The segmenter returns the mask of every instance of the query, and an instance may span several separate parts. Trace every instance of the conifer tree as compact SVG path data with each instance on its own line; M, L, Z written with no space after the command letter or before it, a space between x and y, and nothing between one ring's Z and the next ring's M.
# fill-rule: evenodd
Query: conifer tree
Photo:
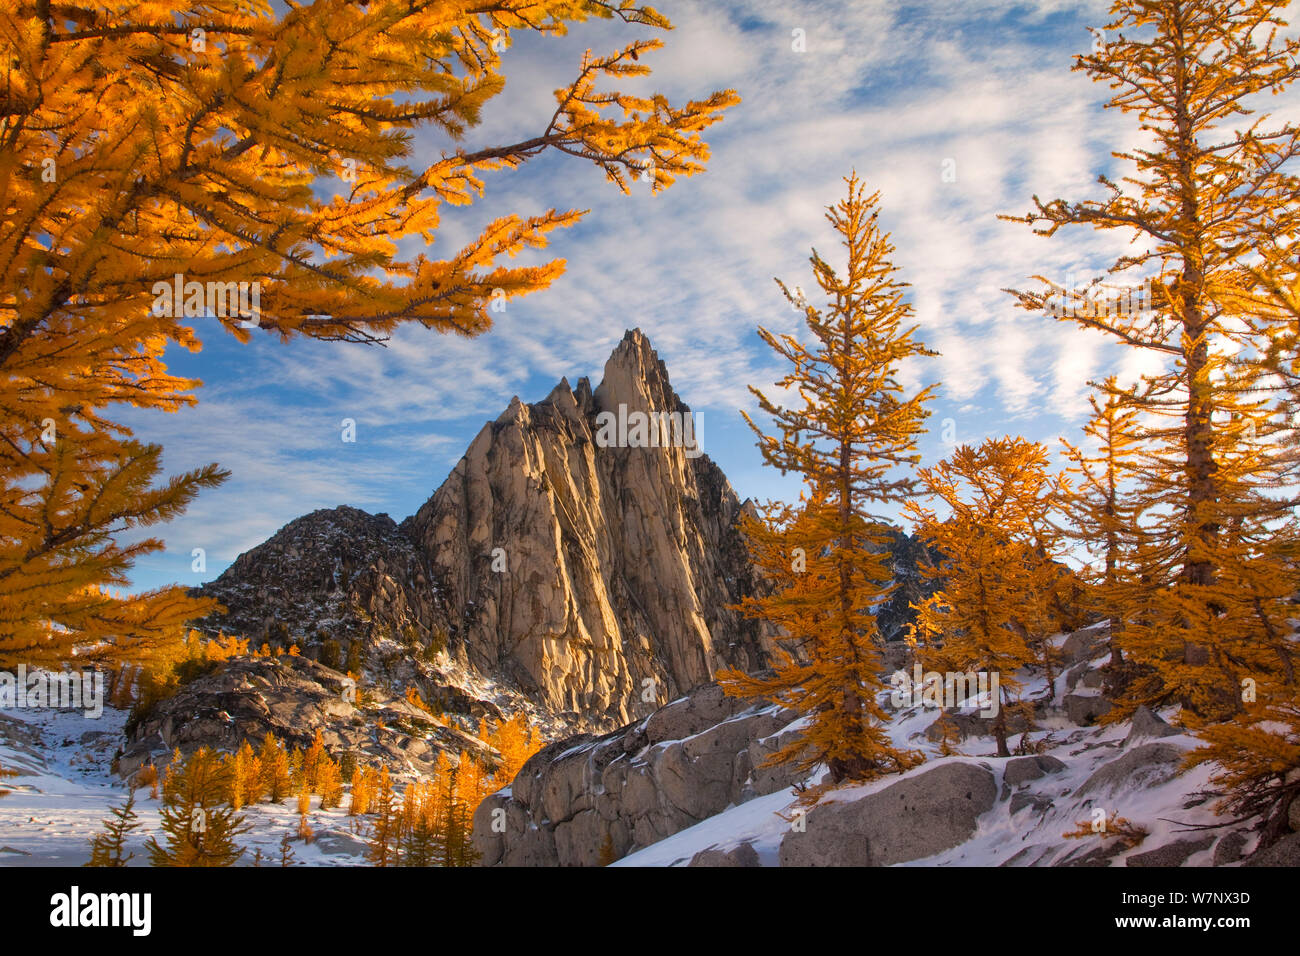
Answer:
M398 858L401 820L387 766L383 766L378 773L378 785L375 792L373 812L375 816L366 856L367 860L374 866L387 866L396 865Z
M168 768L169 785L165 788L163 805L160 812L166 846L161 846L153 836L146 843L152 866L185 866L212 867L233 865L244 852L234 843L237 837L252 828L246 819L228 806L231 781L229 765L222 762L211 749L204 747L198 749L175 770L176 762Z
M164 771L161 786L162 800L167 801L173 799L176 792L176 783L179 773L184 765L185 759L182 755L179 747L174 747L173 751Z
M342 779L350 781L353 773L358 766L356 757L357 755L353 751L345 750L340 756L338 762L340 777Z
M137 789L149 787L151 799L159 799L159 779L157 769L154 764L150 763L141 767L131 781L132 788Z
M293 792L299 791L304 783L304 752L300 747L296 746L287 751L288 772L291 787Z
M364 784L370 795L369 800L371 809L368 811L373 813L374 801L374 797L378 793L380 785L380 766L372 765L364 767Z
M744 614L770 621L784 631L783 643L801 654L783 653L772 678L725 671L718 675L728 695L765 697L796 708L809 718L801 738L774 753L772 762L797 761L800 769L827 766L830 785L904 770L920 761L919 754L894 748L883 728L888 717L881 705L879 636L872 612L892 590L884 546L888 539L879 506L903 501L915 490L912 478L898 472L920 460L916 451L931 387L909 395L897 379L904 362L932 354L915 338L915 327L904 326L913 313L890 259L894 249L877 224L879 193L868 195L855 173L846 179L847 193L825 216L847 252L847 270L842 274L814 250L811 259L814 278L827 302L823 308L803 301L777 280L787 299L802 311L810 343L759 328L761 339L793 367L777 385L792 390L800 404L785 408L751 387L763 412L775 419L778 434L768 435L746 415L766 464L801 476L808 488L799 513L777 506L766 523L746 523L755 562L776 582L773 594L747 598L739 607ZM808 789L805 800L816 801L824 787Z
M339 765L326 756L318 766L317 775L317 786L321 799L321 810L337 807L341 804L343 790Z
M519 772L528 759L542 747L543 742L540 734L529 723L527 714L521 711L507 720L490 723L483 717L479 725L479 737L499 754L500 760L491 774L498 788L509 784Z
M283 745L268 731L264 738L259 755L259 762L261 770L262 787L272 803L279 804L291 792L292 780L290 769L289 757Z
M109 690L109 705L119 710L130 711L133 706L135 698L134 689L134 684L141 672L141 667L123 663L112 676L112 684Z
M477 859L470 842L471 821L469 804L463 793L462 767L446 758L445 754L440 756L437 779L441 785L439 804L439 825L442 863L447 867L459 867L472 866Z
M128 793L125 803L120 807L110 807L111 818L103 821L104 831L92 838L92 851L90 859L85 865L91 867L124 867L135 854L129 851L123 856L126 840L129 833L142 825L134 810L135 797L133 787Z
M1162 361L1163 370L1145 375L1126 399L1142 418L1148 440L1141 506L1152 515L1143 547L1147 584L1140 609L1127 609L1121 644L1125 654L1159 678L1148 703L1180 703L1190 724L1242 715L1241 682L1290 652L1277 630L1291 586L1277 536L1295 496L1273 494L1288 469L1270 449L1282 427L1263 378L1277 345L1252 311L1248 291L1292 278L1295 267L1266 254L1300 225L1300 184L1289 165L1300 153L1300 126L1256 113L1259 100L1287 89L1300 75L1300 42L1279 35L1286 3L1275 0L1116 0L1102 46L1076 59L1076 68L1113 89L1106 107L1130 114L1153 145L1116 154L1129 167L1123 179L1100 177L1106 197L1080 202L1035 200L1035 210L1020 219L1045 236L1076 225L1129 235L1135 250L1119 258L1108 271L1131 286L1149 282L1151 297L1101 289L1067 290L1048 282L1045 291L1017 293L1021 306L1088 328Z
M1046 595L1059 570L1044 543L1048 517L1058 504L1063 488L1047 471L1047 451L1042 445L1011 437L985 440L978 448L960 445L948 459L918 473L928 492L943 504L944 514L913 500L905 505L919 535L944 555L941 565L929 572L943 582L941 590L919 607L911 637L925 669L998 674L1000 699L993 727L998 756L1008 756L1008 709L1019 707L1023 685L1016 673L1037 660L1055 621Z
M135 560L164 546L159 538L119 534L169 520L228 473L209 464L160 483L161 447L133 440L111 411L128 404L172 412L192 403L197 382L167 372L167 348L200 349L193 320L207 317L244 342L253 334L365 342L381 341L403 322L470 336L490 327L491 305L548 287L564 270L562 259L517 267L503 263L521 251L546 247L550 232L578 223L584 211L551 209L534 215L502 214L444 259L403 253L433 244L445 205L467 205L484 193L486 173L511 171L548 152L592 163L618 188L630 192L629 177L645 178L656 192L702 170L710 154L701 134L740 98L728 89L677 106L661 95L597 87L650 73L646 61L661 41L642 37L609 56L587 56L536 128L515 142L471 142L487 108L506 90L502 53L514 36L564 34L571 26L600 17L667 31L672 24L652 9L623 2L556 0L471 6L452 0L331 0L285 5L228 0L115 4L41 1L7 6L0 52L7 73L0 128L0 490L0 667L9 660L66 659L76 645L104 656L134 655L177 639L183 623L216 607L178 587L119 597ZM426 128L442 143L414 165L415 132ZM210 291L162 295L181 277Z
M402 812L401 860L403 866L424 867L436 865L438 861L438 827L439 823L435 796L430 785L417 781L408 786L403 795Z
M259 803L264 793L264 784L261 763L248 740L244 740L234 756L232 764L232 794L238 794L238 804L232 804L236 810L245 805L251 805Z
M1211 762L1216 768L1210 781L1224 791L1224 797L1216 805L1216 812L1238 822L1255 821L1260 833L1260 848L1269 847L1288 834L1295 804L1300 798L1300 698L1280 680L1274 688L1265 687L1261 696L1252 693L1243 714L1235 720L1206 726L1197 733L1204 744L1188 756L1188 766Z
M301 774L303 780L310 791L318 793L318 778L321 765L328 757L324 748L322 731L318 728L310 745L303 754Z
M224 754L219 758L228 771L230 780L228 801L232 809L239 810L244 806L244 790L243 769L237 753L233 755Z
M465 800L458 797L448 808L446 847L447 866L458 867L469 867L477 864L479 857L470 840L472 829L471 808Z
M290 835L286 832L282 836L280 844L280 863L281 867L289 867L297 864L296 855L293 849Z
M297 811L299 816L298 837L306 843L310 843L315 836L308 819L311 806L311 792L304 776L301 782L297 798Z
M487 769L481 761L468 754L462 754L461 765L461 786L465 801L470 811L471 819L482 800L497 790Z
M348 815L363 815L368 812L370 801L370 792L366 776L360 767L356 767L353 771L350 789L350 799Z
M1090 574L1087 600L1091 611L1110 620L1111 665L1118 668L1123 662L1121 648L1124 609L1132 610L1138 597L1132 589L1143 587L1137 562L1142 513L1137 494L1141 473L1141 434L1132 400L1119 387L1113 375L1089 401L1093 413L1084 427L1085 436L1095 445L1095 451L1063 441L1073 474L1078 475L1079 487L1062 501L1069 524L1066 533L1100 560L1100 566Z
M1153 515L1138 546L1141 588L1133 588L1120 641L1126 657L1145 670L1145 679L1126 689L1115 712L1120 717L1139 703L1182 705L1178 718L1206 741L1191 761L1218 763L1215 779L1228 790L1219 810L1260 821L1266 843L1278 839L1295 792L1299 700L1290 612L1297 552L1294 490L1300 464L1293 425L1300 382L1297 244L1300 186L1293 160L1300 155L1300 125L1260 113L1260 102L1291 87L1300 76L1300 41L1284 34L1284 0L1120 0L1112 8L1114 38L1075 66L1115 90L1107 106L1134 114L1153 147L1119 154L1134 167L1120 183L1102 178L1111 195L1093 203L1041 202L1025 220L1047 235L1074 224L1131 233L1139 251L1117 260L1111 272L1154 272L1154 301L1150 310L1062 309L1057 314L1164 360L1165 371L1141 379L1135 405L1153 420L1142 504ZM1043 308L1043 293L1020 293L1022 306Z

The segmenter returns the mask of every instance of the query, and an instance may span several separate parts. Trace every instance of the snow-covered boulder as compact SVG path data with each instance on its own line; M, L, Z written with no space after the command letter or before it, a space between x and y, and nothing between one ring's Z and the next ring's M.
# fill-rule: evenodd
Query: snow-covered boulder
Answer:
M1125 862L1126 867L1178 867L1184 865L1188 859L1196 853L1209 849L1216 839L1212 835L1195 840L1178 840L1146 852L1130 855Z
M1185 752L1183 748L1170 743L1149 743L1129 751L1122 756L1101 766L1076 790L1076 796L1115 793L1127 788L1153 787L1173 778L1177 772Z
M1066 764L1056 757L1049 755L1036 755L1038 756L1019 757L1008 760L1004 772L1003 782L1006 787L1015 787L1041 778L1046 775L1060 772L1066 768Z
M994 773L986 765L954 761L909 776L855 800L824 802L808 812L801 828L793 828L780 843L781 866L881 866L924 858L959 845L974 833L979 816L993 808L998 792Z
M1250 867L1295 867L1300 866L1300 833L1293 833L1284 837L1270 847L1251 856L1243 865Z
M475 814L473 840L483 865L528 866L543 860L563 866L589 866L646 847L742 802L790 787L796 781L791 771L774 768L755 770L755 758L770 752L773 739L780 739L797 715L776 707L755 707L747 701L724 697L717 685L706 685L640 721L603 736L581 735L544 748L527 762L508 789L485 800Z
M1182 732L1171 726L1158 715L1145 705L1141 705L1134 713L1130 722L1131 729L1124 742L1125 749L1141 739L1175 736Z
M1066 695L1064 699L1064 705L1070 721L1080 726L1088 726L1096 722L1098 718L1109 712L1112 708L1111 702L1105 699L1098 690L1088 689Z
M697 853L688 864L689 867L719 867L723 868L754 867L763 866L759 856L752 844L746 842L726 851L714 848L705 849Z

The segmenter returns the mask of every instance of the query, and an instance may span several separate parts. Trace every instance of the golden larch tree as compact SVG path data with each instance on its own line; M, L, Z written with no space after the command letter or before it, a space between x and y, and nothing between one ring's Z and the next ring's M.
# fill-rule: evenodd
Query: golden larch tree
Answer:
M291 791L292 783L289 756L285 748L272 733L266 732L258 757L258 761L261 775L262 789L268 796L272 803L279 804Z
M927 491L942 507L942 512L913 499L904 506L919 536L940 552L944 559L928 572L942 583L941 589L919 607L909 635L924 668L951 672L982 672L999 677L997 710L992 727L999 756L1008 756L1009 711L1022 708L1023 683L1017 673L1032 664L1042 663L1051 683L1050 638L1057 622L1049 596L1060 571L1048 520L1065 492L1060 479L1049 474L1047 450L1040 444L1016 437L986 440L979 446L959 445L948 459L918 473Z
M370 797L370 791L365 774L360 766L354 768L350 785L350 797L348 815L364 815L369 811Z
M245 852L235 844L235 839L252 828L246 818L230 807L231 767L209 748L201 747L187 758L175 756L168 768L163 803L160 813L164 844L151 836L146 842L151 866L231 867Z
M223 758L229 766L231 781L230 803L233 809L237 810L246 805L255 804L260 800L263 790L262 774L260 762L246 739L233 755Z
M377 816L373 822L366 852L366 860L374 866L392 866L399 862L401 828L401 808L397 801L386 764L380 768L373 792L373 813Z
M480 720L478 731L479 738L495 751L500 758L492 773L492 779L497 789L509 785L529 758L543 746L543 739L537 728L530 725L528 715L522 710L509 719L489 723L486 717Z
M803 771L824 763L829 772L828 786L907 769L921 760L917 753L894 748L884 728L888 716L881 706L880 638L872 612L891 594L887 530L880 508L907 498L914 482L903 470L916 464L930 386L909 395L898 379L904 362L932 354L917 340L905 289L891 260L894 248L878 225L879 193L868 194L855 173L846 179L847 196L828 209L826 217L847 253L847 268L842 274L814 250L810 260L815 280L826 300L824 308L810 304L778 280L785 297L801 311L810 342L759 328L760 338L793 367L777 386L788 390L797 404L783 407L752 386L761 410L775 420L777 434L767 434L745 414L766 464L802 477L807 489L798 507L771 506L766 521L747 520L744 526L755 562L774 584L771 594L747 598L739 607L744 614L771 622L783 631L783 650L771 678L724 670L718 675L728 695L765 697L795 708L809 717L801 737L772 755L772 762L796 761ZM805 799L816 800L825 786L809 788Z
M325 755L318 768L317 777L317 791L320 795L321 801L320 805L322 810L338 807L341 803L343 792L340 764Z
M1142 608L1124 622L1120 643L1126 658L1150 670L1143 703L1180 703L1182 723L1208 729L1200 759L1222 760L1235 807L1247 805L1271 821L1291 797L1279 786L1275 754L1294 751L1293 724L1272 746L1256 735L1270 726L1261 714L1294 712L1297 692L1287 603L1295 587L1294 454L1284 454L1295 400L1278 399L1276 379L1294 388L1296 327L1287 319L1286 294L1298 287L1294 237L1300 224L1300 183L1292 163L1300 153L1300 126L1260 113L1260 103L1300 79L1300 41L1284 34L1284 0L1116 0L1098 48L1077 58L1076 68L1113 90L1106 107L1131 115L1142 145L1114 154L1127 170L1122 178L1101 176L1106 197L1082 202L1039 201L1023 220L1045 236L1076 225L1131 237L1132 251L1113 262L1111 275L1149 282L1151 301L1059 288L1017 293L1021 306L1093 329L1161 361L1164 370L1143 376L1133 396L1149 440L1143 479ZM1259 744L1255 770L1247 769L1244 743ZM1257 798L1272 794L1271 809Z
M1285 590L1269 539L1291 504L1269 493L1282 476L1282 466L1267 449L1280 427L1260 370L1271 346L1242 312L1243 290L1260 282L1255 250L1298 226L1300 182L1283 168L1300 152L1300 127L1253 113L1259 95L1280 92L1300 77L1299 43L1278 36L1284 4L1275 0L1119 0L1098 49L1077 58L1076 68L1114 90L1106 106L1133 115L1147 144L1114 154L1130 170L1121 180L1099 177L1107 196L1082 202L1035 200L1035 210L1020 219L1045 236L1075 225L1130 235L1135 248L1111 265L1110 275L1129 280L1129 292L1094 283L1088 289L1065 289L1046 280L1042 291L1017 293L1020 305L1096 331L1160 359L1165 369L1145 376L1127 399L1142 417L1149 444L1143 490L1151 589L1142 621L1124 624L1123 648L1134 660L1155 670L1164 688L1151 702L1177 701L1195 718L1218 719L1240 711L1240 654L1277 620ZM1226 622L1225 613L1240 622L1257 615L1249 636Z
M1141 544L1141 512L1137 492L1142 470L1142 435L1135 406L1112 375L1097 393L1088 397L1092 414L1084 426L1085 442L1077 445L1062 439L1071 474L1077 476L1077 487L1062 502L1068 524L1065 534L1086 550L1099 563L1088 569L1088 587L1084 597L1089 611L1109 620L1110 664L1117 669L1123 662L1120 642L1126 614L1142 596L1133 592L1149 589L1138 569L1137 552Z
M135 800L135 788L130 788L125 802L121 807L109 806L110 818L103 821L103 830L91 839L91 857L84 867L124 867L134 856L134 852L124 851L129 834L143 825L134 810Z

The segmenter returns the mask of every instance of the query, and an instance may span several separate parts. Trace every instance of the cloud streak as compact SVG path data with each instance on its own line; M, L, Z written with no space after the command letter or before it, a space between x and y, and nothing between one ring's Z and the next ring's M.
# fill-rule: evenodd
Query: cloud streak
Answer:
M771 278L813 289L807 262L811 248L839 259L823 208L843 195L842 178L853 168L883 197L882 223L890 230L924 341L943 355L906 371L909 382L943 382L923 449L930 462L947 453L937 434L943 418L953 418L960 441L1008 431L1039 439L1079 435L1090 377L1139 372L1141 357L1120 354L1100 337L1018 310L1003 288L1031 286L1030 275L1100 272L1125 248L1123 238L1080 232L1049 241L997 216L1030 210L1032 196L1097 196L1096 175L1114 169L1111 152L1135 143L1131 121L1099 109L1108 91L1070 71L1071 58L1092 42L1085 26L1106 22L1106 2L947 0L876 4L819 0L667 1L660 6L676 24L644 85L679 100L734 86L745 101L708 135L713 154L708 171L654 197L643 184L622 196L599 172L565 156L543 156L516 172L489 176L483 202L448 212L432 255L450 254L492 216L554 207L591 209L583 222L554 236L552 248L519 261L564 257L568 272L547 292L511 302L487 335L469 340L405 328L383 349L308 343L214 344L193 366L208 382L198 411L138 420L142 436L164 440L173 468L216 457L236 472L230 485L204 500L166 533L174 543L211 539L210 570L307 510L344 502L405 516L440 483L484 421L494 418L513 395L539 401L561 376L599 378L604 361L627 327L639 326L650 336L684 401L708 415L707 450L732 477L742 495L766 499L791 487L762 468L738 409L755 407L746 385L767 388L784 372L753 330L795 331L798 320ZM555 106L551 92L571 80L584 48L614 50L637 32L596 23L561 39L521 38L506 55L507 91L465 143L471 147L533 136ZM355 417L360 441L338 448L338 421ZM427 160L453 144L416 137L416 157ZM1273 106L1295 112L1300 103L1288 94ZM795 29L805 30L806 51L792 49Z

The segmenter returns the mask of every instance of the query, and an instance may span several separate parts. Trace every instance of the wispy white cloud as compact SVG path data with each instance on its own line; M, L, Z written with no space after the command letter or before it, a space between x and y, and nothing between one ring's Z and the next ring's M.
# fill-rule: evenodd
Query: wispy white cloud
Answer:
M679 100L734 86L745 101L708 134L713 155L707 172L654 197L644 185L623 197L596 170L568 157L545 156L516 172L490 175L482 203L447 211L433 255L450 254L492 216L554 207L591 209L583 223L553 236L552 248L519 261L565 257L569 269L550 291L511 302L488 335L468 340L406 328L383 349L259 341L204 377L206 406L151 430L165 440L174 465L217 457L237 472L229 487L204 499L168 537L209 540L226 560L307 509L342 501L403 516L437 486L484 420L494 418L512 395L539 400L561 376L599 378L604 361L627 327L640 326L651 337L684 400L708 416L707 448L746 495L765 498L788 485L762 467L737 409L755 407L746 385L768 387L785 371L753 333L756 325L793 332L800 318L782 299L771 277L812 290L807 261L811 246L833 259L840 251L822 213L843 194L842 177L854 168L883 198L882 222L891 232L923 340L943 355L907 368L907 382L942 382L925 451L930 458L946 453L936 431L951 416L962 442L1008 431L1042 439L1076 431L1086 407L1086 380L1115 371L1128 378L1145 370L1143 355L1121 354L1095 335L1019 311L1003 288L1030 286L1033 274L1100 273L1125 247L1126 237L1079 232L1046 240L997 216L1028 212L1032 196L1098 196L1097 173L1113 168L1112 151L1138 143L1133 121L1099 108L1108 91L1069 68L1092 41L1084 26L1107 20L1106 0L1041 0L1010 5L1000 0L931 0L870 4L844 0L665 0L659 5L678 27L648 60L655 73L639 85ZM469 147L535 136L555 108L552 91L571 80L584 49L611 51L641 31L598 22L558 39L521 37L507 54L507 91L465 139ZM355 417L362 437L354 447L337 448L338 420ZM418 136L417 161L455 145ZM1300 98L1276 100L1276 108L1300 115ZM805 30L806 51L792 49L794 29Z

